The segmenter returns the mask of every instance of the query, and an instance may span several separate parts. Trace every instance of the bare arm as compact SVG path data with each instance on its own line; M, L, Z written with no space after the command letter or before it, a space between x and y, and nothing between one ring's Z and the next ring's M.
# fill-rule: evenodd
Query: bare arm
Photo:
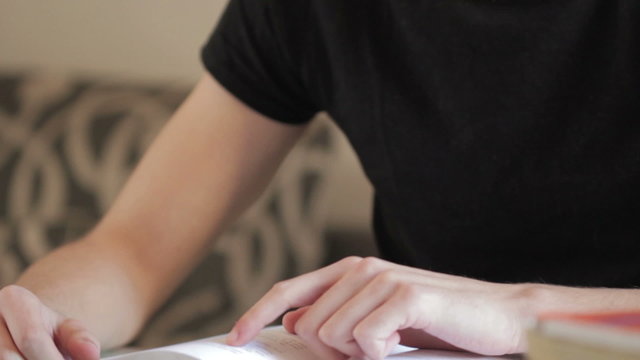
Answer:
M19 279L18 284L34 293L49 307L64 315L53 322L59 324L66 317L78 319L89 329L81 334L93 334L107 347L123 344L134 336L147 318L166 298L200 258L212 237L254 200L264 188L284 157L304 130L304 126L290 126L270 120L252 110L229 94L210 76L206 75L171 119L146 154L110 210L94 230L82 240L59 249L34 265ZM34 323L21 318L21 312L11 308L22 295L22 288L10 287L0 292L0 313L4 318L15 344L24 353L34 342L24 324ZM52 326L51 335L55 335L56 326ZM0 351L4 345L0 338Z

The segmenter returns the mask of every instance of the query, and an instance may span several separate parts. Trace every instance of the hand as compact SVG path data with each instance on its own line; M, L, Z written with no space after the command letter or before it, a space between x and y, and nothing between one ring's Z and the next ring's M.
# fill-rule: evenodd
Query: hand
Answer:
M79 321L66 318L47 307L32 293L26 289L15 285L10 285L0 290L0 360L18 360L22 359L37 360L62 360L66 358L76 360L98 360L100 356L99 343Z
M289 309L299 308L285 315L283 322L286 329L299 335L323 359L365 358L370 359L383 359L397 343L424 348L457 348L487 355L499 355L524 351L524 326L530 311L521 299L527 291L524 285L491 283L402 266L374 258L351 257L316 271L277 284L238 321L226 341L232 345L241 345L253 339L261 329Z

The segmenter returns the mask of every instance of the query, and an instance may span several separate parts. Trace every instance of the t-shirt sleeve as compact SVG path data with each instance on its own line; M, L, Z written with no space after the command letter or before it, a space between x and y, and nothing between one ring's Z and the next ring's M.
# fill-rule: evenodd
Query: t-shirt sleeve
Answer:
M205 67L217 81L240 100L255 110L275 120L295 124L306 122L319 110L304 85L301 74L301 61L304 51L302 47L290 41L289 32L296 31L295 27L300 26L299 19L290 19L289 12L280 10L286 1L278 0L230 0L219 23L202 50L201 55Z

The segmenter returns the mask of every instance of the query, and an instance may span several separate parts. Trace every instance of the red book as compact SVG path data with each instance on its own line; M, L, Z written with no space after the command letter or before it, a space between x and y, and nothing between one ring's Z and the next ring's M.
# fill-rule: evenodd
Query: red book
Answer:
M583 314L551 313L540 316L535 327L529 331L529 358L533 360L578 360L594 360L605 359L610 360L625 359L640 359L640 309L631 311L592 313Z

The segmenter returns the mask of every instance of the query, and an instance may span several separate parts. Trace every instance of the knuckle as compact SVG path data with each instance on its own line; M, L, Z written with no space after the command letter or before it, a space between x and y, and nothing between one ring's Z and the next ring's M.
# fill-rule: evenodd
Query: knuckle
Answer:
M19 286L15 285L9 285L0 289L0 301L4 302L5 301L12 301L21 297L24 296L25 289Z
M353 329L352 336L363 348L363 345L368 344L372 338L372 334L371 329L367 326L358 325Z
M361 273L370 275L379 272L382 266L382 261L374 257L366 257L359 262L356 271Z
M339 261L347 265L351 265L352 266L358 264L361 260L362 262L363 258L358 256L348 256Z
M271 291L273 293L278 297L287 295L288 294L290 287L290 282L287 280L283 280L278 282L277 282L272 286Z
M389 270L384 270L377 274L375 278L374 279L375 284L383 286L394 284L398 282L398 278L397 273L393 270L387 269Z
M4 308L12 308L28 306L36 306L41 303L38 298L32 293L28 290L20 286L16 285L8 285L0 290L0 311Z
M375 359L379 359L381 354L384 349L384 343L386 342L380 340L375 332L375 330L367 326L359 325L354 328L353 333L353 337L358 344L360 348L364 353L367 358Z
M401 300L408 302L414 302L419 301L422 297L422 290L421 286L415 284L407 283L403 283L398 285L398 291L397 293Z
M301 337L305 339L308 339L315 335L315 330L313 326L309 322L309 321L304 319L304 317L299 320L296 323L294 327L296 334Z
M22 334L17 337L14 341L16 345L23 353L30 354L38 353L40 349L46 346L48 339L48 335L42 331L38 330L30 329L26 329Z
M336 331L329 325L323 325L318 331L318 337L324 344L329 345L336 344L339 339L343 337L338 336Z

